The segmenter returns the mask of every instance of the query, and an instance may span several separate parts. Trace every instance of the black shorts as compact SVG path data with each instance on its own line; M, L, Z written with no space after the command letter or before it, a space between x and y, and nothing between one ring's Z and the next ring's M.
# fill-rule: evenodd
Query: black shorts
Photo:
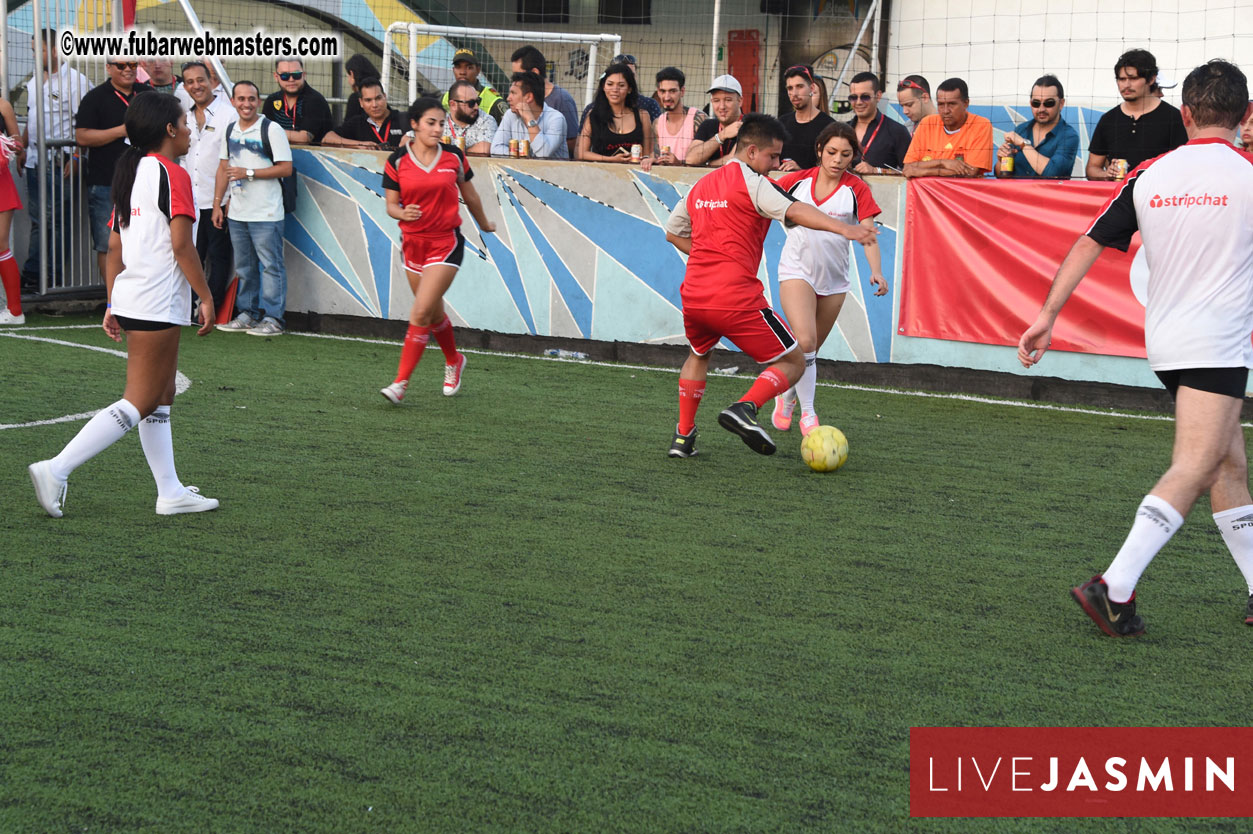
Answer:
M1243 399L1247 389L1248 369L1244 367L1181 369L1154 372L1175 399L1179 387L1186 387L1201 391Z
M167 322L162 322L137 319L115 315L114 317L123 330L128 331L158 331L178 327L178 325Z

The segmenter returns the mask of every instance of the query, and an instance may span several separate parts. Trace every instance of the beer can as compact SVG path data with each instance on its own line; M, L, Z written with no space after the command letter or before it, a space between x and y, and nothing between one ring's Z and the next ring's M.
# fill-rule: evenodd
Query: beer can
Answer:
M442 135L441 140L443 144L452 144L452 135L446 132Z
M1013 173L1015 164L1015 160L1014 156L1005 156L1000 161L1000 168L1003 173Z
M663 145L660 149L660 155L665 156L671 152L671 146L667 145Z
M1124 179L1128 170L1128 163L1126 159L1113 159L1110 163L1110 171L1114 179L1119 181Z
M523 158L530 158L530 142L528 139L524 139L520 140L519 151L519 156Z
M518 139L509 139L509 156L513 158L518 158L520 151L520 144Z
M632 162L638 162L642 159L643 149L641 144L633 144L630 151Z
M466 151L466 138L464 133L457 137L457 145L463 153Z

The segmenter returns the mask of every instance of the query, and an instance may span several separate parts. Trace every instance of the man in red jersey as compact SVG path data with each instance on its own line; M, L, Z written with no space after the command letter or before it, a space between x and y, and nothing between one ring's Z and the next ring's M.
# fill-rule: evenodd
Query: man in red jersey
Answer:
M726 165L700 179L675 209L666 226L667 240L689 257L681 290L685 331L691 350L680 374L680 419L668 454L672 457L690 457L696 454L695 415L704 392L710 351L724 336L757 362L768 365L741 400L722 411L718 422L760 454L773 454L776 445L756 420L757 410L767 401L795 384L805 367L791 332L767 305L762 284L756 277L771 219L837 234L861 243L874 239L875 231L837 221L812 206L796 201L765 175L778 168L786 130L776 117L749 113L740 126L736 151Z

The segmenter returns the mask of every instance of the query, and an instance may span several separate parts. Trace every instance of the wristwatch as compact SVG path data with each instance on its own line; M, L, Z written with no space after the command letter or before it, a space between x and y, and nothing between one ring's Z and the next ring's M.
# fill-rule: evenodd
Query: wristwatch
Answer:
M538 127L539 123L538 119L532 119L527 122L527 127Z
M246 169L245 173L248 180L253 182L255 174L255 169Z

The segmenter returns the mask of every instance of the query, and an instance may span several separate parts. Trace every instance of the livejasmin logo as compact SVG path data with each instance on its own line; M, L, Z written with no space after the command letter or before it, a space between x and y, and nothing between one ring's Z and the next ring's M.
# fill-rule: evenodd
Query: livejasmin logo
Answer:
M1010 781L1010 790L1016 792L1065 790L1072 791L1083 789L1094 792L1102 790L1117 792L1129 789L1128 760L1122 757L1110 757L1104 760L1102 775L1111 777L1099 786L1086 759L1080 755L1077 761L1062 763L1057 756L1047 758L1047 781L1039 782L1033 771L1040 760L1030 756L998 757L993 761L980 761L976 756L969 756L946 760L940 759L939 765L941 772L937 783L936 758L928 757L930 779L929 790L933 792L960 791L979 788L970 781L971 771L984 792L991 791L1000 772L1001 779ZM1155 766L1146 758L1139 758L1138 771L1132 762L1132 771L1136 776L1134 791L1176 791L1176 773L1181 777L1180 790L1197 791L1201 765L1188 755L1179 762L1166 757ZM1227 757L1221 764L1206 756L1204 762L1204 791L1213 792L1219 783L1230 791L1235 792L1235 757ZM955 783L949 780L955 773Z
M909 733L910 816L915 817L1253 817L1253 788L1248 775L1253 752L1253 727L1153 727L1121 728L1099 727L913 727Z
M1217 195L1211 194L1193 195L1187 194L1163 197L1156 193L1149 201L1149 207L1155 208L1166 207L1220 206L1228 206L1229 195Z

